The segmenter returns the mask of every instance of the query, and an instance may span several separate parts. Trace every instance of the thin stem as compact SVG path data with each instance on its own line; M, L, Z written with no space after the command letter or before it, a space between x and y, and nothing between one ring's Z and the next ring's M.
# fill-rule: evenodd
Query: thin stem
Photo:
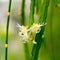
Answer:
M31 26L34 22L34 10L35 4L35 0L31 0L30 9L30 17L29 26Z
M41 0L35 0L36 6L36 13L39 14L40 12L41 4Z
M30 60L29 49L28 48L28 44L26 43L25 42L24 46L25 58L25 60Z
M43 26L42 28L41 26L41 31L37 34L36 35L35 42L36 40L37 44L34 44L32 51L31 60L38 60L39 49L40 49L43 39L42 36L44 34L45 26ZM39 21L40 24L40 20L45 23L46 23L47 13L50 0L44 0L44 1L41 8L41 15Z
M46 23L47 13L50 0L44 0L42 5L41 8L41 12L40 10L41 16L40 14L39 24L41 19L42 23L44 23L42 22Z
M22 5L21 10L22 14L21 19L21 24L24 25L25 25L25 11L24 13L25 7L25 0L22 0ZM25 60L30 60L29 52L28 45L27 43L24 43L24 48L25 56Z
M50 12L50 19L49 17L50 21L50 38L51 42L52 54L52 60L56 60L54 58L54 53L53 49L54 51L53 47L54 49L53 40L53 19L54 7L54 0L51 0Z
M25 0L22 0L22 4L21 11L22 16L21 17L21 24L24 25L25 25L25 16L24 12L25 6Z
M8 54L8 47L7 49L8 41L8 35L9 25L10 17L11 5L12 0L9 0L8 12L7 21L6 32L6 43L4 44L6 44L5 48L6 46L5 51L5 60L7 60Z
M54 0L56 1L54 3L57 8L58 6L58 0Z
M24 45L25 56L25 60L30 60L29 49L28 48L28 44L26 42Z

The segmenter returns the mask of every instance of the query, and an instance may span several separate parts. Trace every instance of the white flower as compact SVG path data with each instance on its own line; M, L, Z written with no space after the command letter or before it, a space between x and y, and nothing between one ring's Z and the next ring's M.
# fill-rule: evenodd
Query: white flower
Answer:
M28 42L28 37L27 33L23 34L22 32L19 32L20 40L22 40L24 42Z
M19 31L20 29L19 33L20 39L25 42L25 41L28 42L28 39L27 41L28 37L27 31L28 31L27 27L23 26L20 26L18 23Z
M33 26L32 24L30 28L26 28L28 27L22 25L21 27L18 23L17 26L17 28L18 26L20 31L19 32L20 39L24 42L28 42L30 41L34 44L37 44L37 42L35 42L36 33L39 33L41 29L41 26L44 26L46 24L35 24L34 22Z
M41 26L43 25L37 24L34 23L30 28L31 29L28 29L32 31L30 32L37 33L41 30Z
M28 29L27 31L27 27L19 25L18 23L17 26L18 27L19 27L20 32L27 33Z

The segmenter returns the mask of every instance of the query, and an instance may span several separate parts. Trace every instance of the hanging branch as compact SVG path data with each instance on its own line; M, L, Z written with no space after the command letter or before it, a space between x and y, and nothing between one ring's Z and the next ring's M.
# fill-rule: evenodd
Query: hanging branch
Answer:
M5 49L5 60L9 59L7 58L8 56L8 34L9 26L10 16L11 6L12 0L9 0L9 3L7 16L7 21L6 32L6 38Z
M38 60L39 48L40 50L43 39L42 36L44 34L45 26L43 26L42 25L41 30L38 34L36 34L35 42L36 40L37 44L34 44L32 51L31 60ZM50 0L44 0L41 8L41 16L40 17L39 22L40 24L40 20L44 23L46 23L47 13Z

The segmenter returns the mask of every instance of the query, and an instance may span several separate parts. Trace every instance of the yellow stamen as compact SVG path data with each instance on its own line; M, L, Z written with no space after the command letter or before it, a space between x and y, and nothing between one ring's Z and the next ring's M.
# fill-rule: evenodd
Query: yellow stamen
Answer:
M28 26L26 26L26 29L28 29Z
M22 32L25 33L27 32L27 29L24 25Z
M33 26L33 28L36 32L39 28L38 25L34 23Z
M5 48L8 48L8 44L5 44Z

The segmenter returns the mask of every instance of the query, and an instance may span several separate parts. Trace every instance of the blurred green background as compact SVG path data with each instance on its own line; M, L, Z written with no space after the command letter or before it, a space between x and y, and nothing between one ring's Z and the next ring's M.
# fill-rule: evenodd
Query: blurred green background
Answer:
M47 23L45 31L45 39L42 44L41 47L41 49L39 53L39 57L38 60L60 60L60 8L56 7L55 6L52 10L54 11L51 11L51 6L49 6L47 18ZM20 40L19 36L18 35L18 28L16 26L17 23L20 23L20 19L21 17L20 12L21 14L21 4L22 0L13 0L12 3L11 16L9 30L9 41L8 56L8 60L25 60L24 51L24 47L21 41ZM6 25L7 19L6 21L7 17L8 4L8 0L0 0L0 60L4 60L5 51L4 44L5 46L6 32ZM29 19L29 5L30 7L29 3L30 5L30 0L26 0L25 6L26 4L25 11L25 15L26 21L30 20ZM32 46L30 43L29 45L29 50L31 54L31 49L30 48L32 48ZM57 2L60 3L60 1ZM27 22L25 23L28 24ZM51 30L52 27L52 32ZM53 12L53 16L52 14ZM52 19L51 17L52 15Z

